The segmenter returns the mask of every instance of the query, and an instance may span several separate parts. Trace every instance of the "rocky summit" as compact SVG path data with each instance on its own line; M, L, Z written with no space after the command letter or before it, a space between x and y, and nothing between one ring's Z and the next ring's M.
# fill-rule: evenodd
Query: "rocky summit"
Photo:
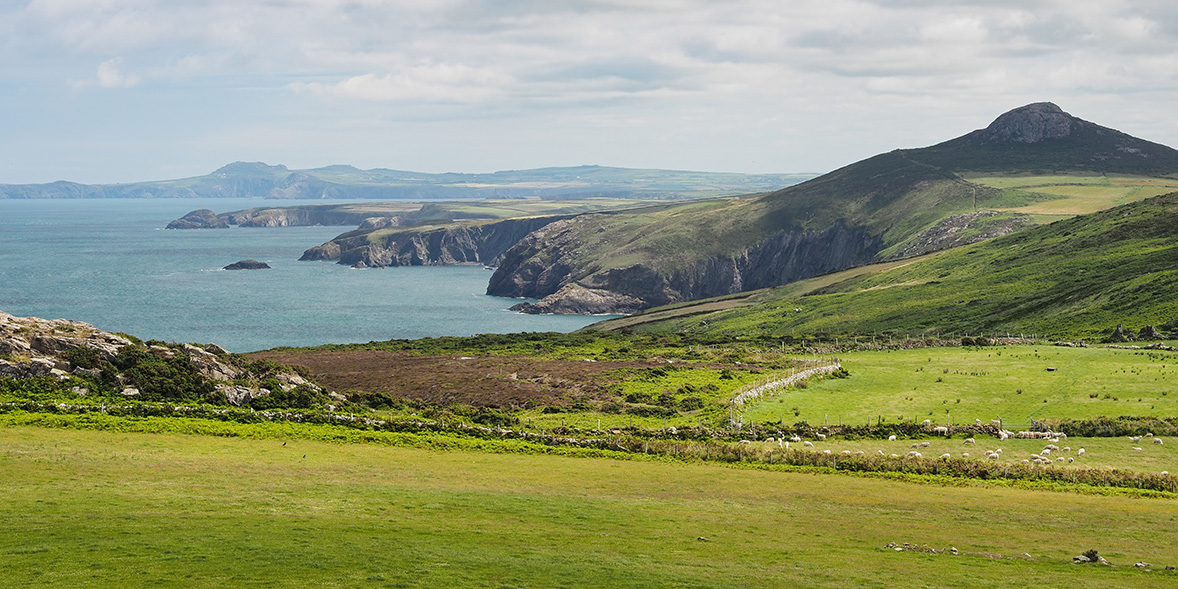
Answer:
M1069 136L1074 127L1083 126L1086 122L1072 116L1051 102L1040 102L1017 108L1000 116L978 134L978 139L985 143L1035 143L1049 139L1057 139Z

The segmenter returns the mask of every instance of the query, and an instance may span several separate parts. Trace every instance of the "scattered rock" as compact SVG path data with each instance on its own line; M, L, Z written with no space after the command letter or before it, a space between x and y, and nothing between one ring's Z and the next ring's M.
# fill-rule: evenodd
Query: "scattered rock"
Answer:
M140 395L140 390L136 388L132 387L127 387L122 390L121 394L128 397Z
M1141 329L1138 335L1138 340L1159 340L1164 339L1163 335L1159 332L1156 329L1153 325L1148 325Z
M1128 337L1126 336L1122 326L1119 322L1115 329L1105 338L1105 342L1112 343L1116 343L1128 341Z
M249 259L245 260L242 260L226 266L222 269L229 270L247 270L268 269L272 268L267 263Z

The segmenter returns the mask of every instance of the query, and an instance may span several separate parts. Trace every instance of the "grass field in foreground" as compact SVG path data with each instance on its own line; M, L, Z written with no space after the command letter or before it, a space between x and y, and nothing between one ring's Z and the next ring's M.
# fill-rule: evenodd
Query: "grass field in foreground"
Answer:
M0 427L0 522L0 576L7 586L344 586L609 587L692 586L891 586L1050 583L1077 586L1174 586L1175 574L1135 570L1131 563L1178 564L1178 545L1167 541L1178 518L1174 501L975 487L936 487L857 477L740 470L708 465L449 452L326 443ZM920 554L883 549L889 541L959 548L963 556ZM1073 566L1070 557L1094 548L1118 567Z
M851 377L816 381L804 389L791 389L748 408L745 421L770 421L785 418L786 424L804 420L813 425L828 423L857 423L929 419L936 423L969 423L1000 418L1010 427L1030 424L1030 419L1108 416L1178 416L1178 353L1102 348L1075 348L1041 345L1037 346L955 347L842 353L840 358Z

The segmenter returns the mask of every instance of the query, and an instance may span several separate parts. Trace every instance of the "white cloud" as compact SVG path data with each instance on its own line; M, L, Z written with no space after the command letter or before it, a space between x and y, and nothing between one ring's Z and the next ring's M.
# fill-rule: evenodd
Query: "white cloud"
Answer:
M375 101L397 101L416 100L447 103L474 103L503 95L515 81L510 75L491 69L472 68L461 64L440 63L413 66L394 73L379 75L371 73L351 77L335 83L293 83L290 88L298 92Z

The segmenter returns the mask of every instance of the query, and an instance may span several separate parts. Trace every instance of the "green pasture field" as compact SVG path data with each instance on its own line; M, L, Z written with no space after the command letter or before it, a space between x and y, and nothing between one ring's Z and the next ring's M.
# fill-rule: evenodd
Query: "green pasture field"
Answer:
M792 389L747 408L745 421L776 421L784 414L787 424L805 420L812 425L912 420L959 424L1002 419L1008 428L1029 425L1031 419L1109 416L1178 416L1178 353L1146 350L1125 350L1100 347L1076 348L1047 345L1021 346L923 348L907 350L848 352L839 355L845 369L850 372L850 378L816 380L804 389Z
M1178 581L1173 572L1135 570L1133 562L1178 563L1178 544L1167 541L1178 518L1178 506L1171 500L1089 495L990 487L917 485L877 478L736 469L716 465L440 451L298 440L256 440L170 434L138 434L0 426L0 522L0 577L8 587L209 586L242 587L522 587L945 586L1046 583L1085 587L1164 587ZM897 552L884 547L890 542L960 549L961 555ZM1071 556L1096 548L1114 567L1071 565Z
M1045 220L1054 220L1064 217L1091 213L1119 205L1178 190L1178 180L1171 178L1162 178L1127 176L1083 176L1055 175L1051 176L966 176L969 181L989 187L1048 195L1049 199L1020 206L1003 209L1026 213L1049 216Z

